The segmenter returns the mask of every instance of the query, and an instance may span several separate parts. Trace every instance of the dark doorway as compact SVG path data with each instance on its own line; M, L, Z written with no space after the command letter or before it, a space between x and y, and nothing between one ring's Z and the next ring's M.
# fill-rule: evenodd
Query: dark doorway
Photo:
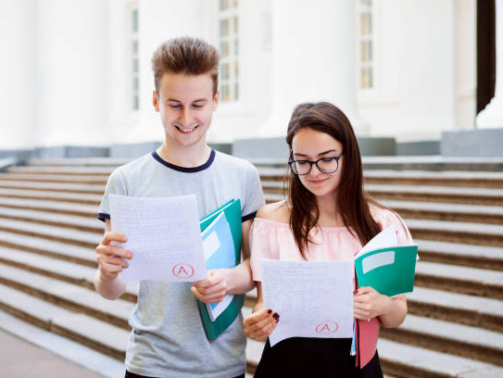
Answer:
M478 0L477 3L477 113L484 109L494 95L496 75L496 68L495 15L495 0Z

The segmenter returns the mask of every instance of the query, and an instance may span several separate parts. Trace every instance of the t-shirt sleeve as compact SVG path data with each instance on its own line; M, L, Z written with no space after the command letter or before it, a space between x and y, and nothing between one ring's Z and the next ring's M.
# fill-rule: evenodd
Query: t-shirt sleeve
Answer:
M252 271L252 276L254 281L261 281L260 262L260 258L271 259L279 259L278 230L274 225L262 220L261 218L256 218L252 225L250 233L250 250L251 252L250 263Z
M396 213L392 211L388 210L383 210L375 219L382 231L383 230L393 225L396 229L398 245L408 245L413 244L413 240L408 228L400 216Z
M254 166L250 166L249 172L247 176L246 185L246 201L242 205L242 213L243 221L249 220L254 218L257 212L261 207L265 205L265 200L259 175L258 171Z
M109 200L109 194L127 195L127 187L125 178L123 174L120 169L116 169L109 177L107 183L106 189L101 202L98 214L98 219L105 221L105 219L110 219Z

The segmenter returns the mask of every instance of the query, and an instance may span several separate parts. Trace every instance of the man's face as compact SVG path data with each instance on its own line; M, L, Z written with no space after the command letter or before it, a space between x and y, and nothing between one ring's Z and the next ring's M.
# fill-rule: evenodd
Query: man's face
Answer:
M173 143L187 147L195 145L199 143L205 145L206 141L205 136L212 119L212 112L217 108L219 96L219 92L213 97L213 82L210 74L196 75L192 75L165 73L161 78L159 85L159 94L154 90L153 97L153 104L155 108L160 114L165 131L166 141L171 144Z

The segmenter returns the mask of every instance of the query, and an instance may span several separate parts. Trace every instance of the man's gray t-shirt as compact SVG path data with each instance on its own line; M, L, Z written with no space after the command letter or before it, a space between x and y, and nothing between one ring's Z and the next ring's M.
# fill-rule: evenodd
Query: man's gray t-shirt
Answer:
M132 330L126 354L126 367L128 371L141 375L155 377L196 377L220 378L233 377L243 374L245 370L245 353L246 339L243 328L241 315L215 341L209 341L205 335L196 300L190 290L192 283L173 283L154 281L141 281L137 305L129 320ZM110 177L100 208L99 219L109 218L109 194L117 194L135 197L172 197L192 194L196 194L200 219L232 199L240 199L241 203L243 220L251 219L259 208L265 203L259 176L255 167L246 161L212 150L210 157L203 166L192 168L186 168L175 166L163 160L154 152L116 169Z

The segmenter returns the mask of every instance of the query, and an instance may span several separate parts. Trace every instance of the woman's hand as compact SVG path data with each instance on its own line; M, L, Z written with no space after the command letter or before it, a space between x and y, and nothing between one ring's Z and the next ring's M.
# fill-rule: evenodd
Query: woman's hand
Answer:
M392 304L393 300L389 297L381 294L371 287L361 287L356 290L354 296L354 318L360 320L368 320L385 313Z
M244 319L243 323L245 332L250 338L259 341L265 341L267 338L274 330L279 321L279 315L275 313L270 309L263 309L263 303L256 303L258 304L254 307L253 314Z

